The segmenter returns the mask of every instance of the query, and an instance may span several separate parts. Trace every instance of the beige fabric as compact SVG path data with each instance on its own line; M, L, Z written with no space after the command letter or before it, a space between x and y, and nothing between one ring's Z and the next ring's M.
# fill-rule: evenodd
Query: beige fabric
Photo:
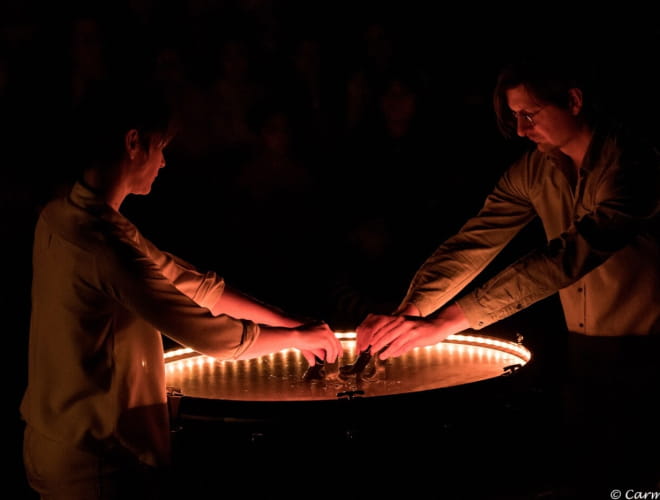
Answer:
M603 336L660 334L660 285L659 202L660 180L658 156L653 150L626 146L616 134L596 132L582 167L577 173L560 154L545 154L535 150L526 154L506 171L478 214L464 225L460 232L440 246L418 271L402 304L414 303L424 315L428 315L456 297L473 329L479 329L511 315L559 291L568 329L575 333ZM548 243L532 251L501 271L481 286L459 295L514 237L526 225L536 217L541 219Z
M128 453L106 454L102 457L73 446L52 440L42 435L28 425L24 431L23 452L26 475L29 484L39 495L42 500L154 500L170 498L164 493L167 468L159 469L144 465Z
M169 456L169 431L161 333L200 352L223 359L234 359L250 346L259 333L257 324L223 315L214 317L208 310L221 298L225 282L213 272L200 272L184 261L155 247L124 217L99 201L92 191L77 183L68 197L54 200L42 210L35 229L33 257L32 310L30 330L28 384L21 406L24 420L47 438L88 450L126 448L145 463L154 465L167 463Z

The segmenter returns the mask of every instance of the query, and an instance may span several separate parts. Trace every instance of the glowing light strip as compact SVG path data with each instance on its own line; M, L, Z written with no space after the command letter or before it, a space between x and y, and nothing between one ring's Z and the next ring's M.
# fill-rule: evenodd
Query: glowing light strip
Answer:
M488 346L494 346L504 350L514 351L520 357L525 361L529 361L531 358L531 352L521 344L517 344L512 342L478 336L464 335L456 334L448 336L446 340L462 343L476 344Z
M514 351L523 361L528 362L531 358L531 352L521 344L517 344L512 342L479 336L455 334L447 337L446 341L462 343L474 344L488 346L493 346L508 351ZM181 348L168 351L164 353L164 358L167 359L179 357L195 352L192 348ZM339 340L354 340L356 337L356 332L336 332L335 334ZM286 349L279 352L287 353L293 349ZM443 344L442 342L435 345Z
M164 353L164 358L167 359L181 356L194 352L192 349L188 348L179 348L181 349L170 350Z

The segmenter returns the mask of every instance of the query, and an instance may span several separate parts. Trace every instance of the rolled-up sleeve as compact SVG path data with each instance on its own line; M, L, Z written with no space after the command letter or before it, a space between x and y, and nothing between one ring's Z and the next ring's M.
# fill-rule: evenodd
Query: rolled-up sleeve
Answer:
M458 233L445 242L428 258L415 275L402 304L414 303L423 315L427 315L441 307L463 290L480 273L485 269L499 253L535 216L532 205L528 202L519 187L522 181L518 170L510 170L502 176L493 192L488 196L482 208L476 216L467 221Z
M647 148L622 150L622 143L610 137L596 135L581 167L575 176L575 168L559 155L530 152L506 171L478 214L464 225L460 232L438 248L416 273L403 303L414 303L424 316L430 314L456 297L472 328L479 329L505 318L559 291L569 329L587 334L614 335L618 332L643 333L657 329L656 313L629 303L633 289L624 289L623 283L637 282L636 290L653 290L651 297L657 294L658 287L649 283L658 264L659 165L657 151ZM477 287L462 295L458 295L492 260L517 233L536 216L540 217L546 236L546 241ZM621 321L616 305L624 303L646 321ZM648 304L649 297L644 297L639 303Z
M219 299L224 289L224 281L214 273L201 273L184 261L164 252L160 252L152 244L135 245L135 239L129 242L119 239L109 246L112 250L97 257L99 286L105 288L106 292L138 317L142 318L167 337L198 352L220 359L235 359L248 349L259 334L259 326L254 322L225 315L214 316L208 308Z

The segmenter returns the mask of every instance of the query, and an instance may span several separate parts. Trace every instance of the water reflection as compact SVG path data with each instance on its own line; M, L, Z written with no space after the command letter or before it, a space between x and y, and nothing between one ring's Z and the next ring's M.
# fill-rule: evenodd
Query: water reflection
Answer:
M502 376L509 365L526 365L532 354L521 344L483 336L451 336L447 341L431 346L415 349L404 355L378 363L378 369L374 377L367 381L356 378L343 379L338 376L339 367L355 362L356 354L354 335L339 333L344 348L343 355L337 363L326 365L325 376L318 380L302 380L309 364L298 350L289 349L251 360L221 361L186 350L169 351L166 355L166 370L167 386L178 387L185 396L216 399L246 401L295 401L337 399L337 393L364 390L364 397L391 395L450 387Z

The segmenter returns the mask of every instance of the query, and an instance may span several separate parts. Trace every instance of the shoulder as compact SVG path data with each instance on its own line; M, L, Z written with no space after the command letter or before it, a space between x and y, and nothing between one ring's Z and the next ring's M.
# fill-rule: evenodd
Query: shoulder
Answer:
M51 233L79 250L93 255L97 261L110 260L115 262L119 259L132 261L143 253L140 249L142 245L142 238L137 228L128 220L105 205L82 205L68 197L64 196L49 201L42 209L39 219L40 231Z
M521 153L521 155L509 167L505 173L510 177L517 178L531 182L543 177L546 175L548 170L552 170L563 163L562 155L554 152L544 152L540 151L535 147L529 147Z
M608 132L603 141L600 163L594 172L599 172L598 178L615 183L617 191L630 190L632 196L649 200L657 199L660 193L660 150L649 138L643 135L622 127L618 127Z
M646 207L642 210L656 210L660 194L660 150L649 138L632 130L621 127L617 127L607 131L602 137L601 156L595 165L593 173L598 185L608 186L605 192L610 193L619 198L626 199L635 206Z
M602 153L616 157L622 162L627 164L643 162L657 167L660 162L660 148L647 136L634 129L628 128L621 124L612 124L595 130L594 142L600 145Z

